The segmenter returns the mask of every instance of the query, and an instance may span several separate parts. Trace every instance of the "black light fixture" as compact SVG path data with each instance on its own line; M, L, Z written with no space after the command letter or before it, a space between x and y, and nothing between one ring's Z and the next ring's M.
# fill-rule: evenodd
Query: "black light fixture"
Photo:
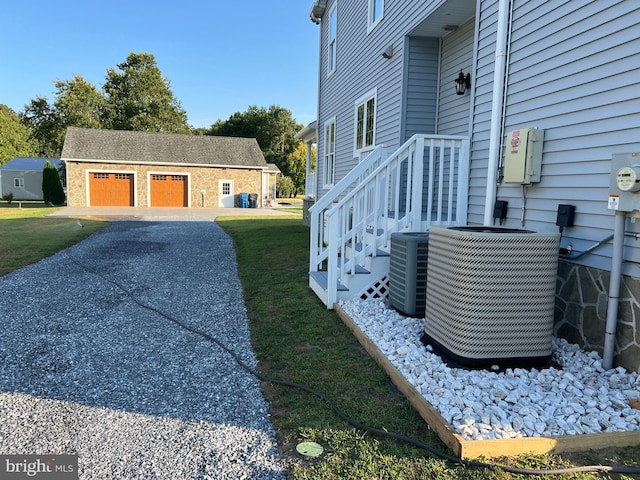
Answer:
M456 95L464 95L466 90L467 89L471 88L471 77L469 73L465 75L462 70L461 70L459 75L455 81L456 89Z

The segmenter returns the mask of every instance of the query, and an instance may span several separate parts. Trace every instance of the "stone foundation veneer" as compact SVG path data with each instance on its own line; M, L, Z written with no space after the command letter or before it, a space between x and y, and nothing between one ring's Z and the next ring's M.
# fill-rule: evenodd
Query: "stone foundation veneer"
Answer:
M577 344L587 350L595 350L602 355L604 342L608 302L608 291L611 272L574 264L561 259L559 263L556 294L554 328L555 335ZM622 276L615 347L614 366L621 366L631 371L640 371L640 332L637 321L640 317L640 280L630 277Z

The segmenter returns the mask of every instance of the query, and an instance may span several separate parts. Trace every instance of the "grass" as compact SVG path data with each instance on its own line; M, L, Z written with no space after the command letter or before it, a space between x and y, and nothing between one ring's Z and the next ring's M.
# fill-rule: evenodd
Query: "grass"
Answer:
M333 311L327 310L307 287L308 253L308 230L298 218L244 218L219 218L218 222L233 238L251 326L252 342L263 373L270 376L307 384L327 394L347 414L361 422L410 436L443 451L447 449L404 398L391 386L385 373L368 355ZM421 450L356 430L335 416L324 402L299 390L264 383L262 388L268 400L282 453L289 467L289 478L297 480L379 479L504 480L527 478L584 479L604 478L593 474L582 474L526 477L497 470L470 469L448 463ZM3 273L35 261L80 240L107 223L93 220L82 220L84 228L78 226L75 219L51 218L44 217L52 209L37 209L18 213L13 209L0 208L0 230L4 248L0 249L0 268ZM640 454L636 447L575 454L570 456L528 455L498 461L525 468L555 468L572 465L623 463L640 467ZM318 442L324 447L324 454L314 461L306 459L295 453L296 444L306 440ZM627 479L640 477L622 475L608 478ZM37 249L25 255L23 250Z
M385 373L368 355L335 313L326 309L308 287L308 229L297 219L218 218L218 222L233 238L251 326L253 345L263 374L306 384L325 393L348 415L366 424L412 437L440 450L447 451L446 447L404 398L391 386ZM290 466L290 479L300 479L490 479L501 480L527 478L587 479L604 478L592 473L531 477L494 470L471 469L447 463L421 450L356 430L335 416L327 405L303 392L286 387L264 384L263 389L271 407L272 418L282 450ZM598 452L588 452L563 457L552 455L526 455L513 459L497 459L512 466L541 469L578 465L624 462L629 465L640 466L640 455L636 447ZM295 452L295 445L306 440L319 442L326 451L318 460L306 460ZM622 475L614 478L640 478Z
M107 222L91 219L81 219L82 229L78 223L79 219L56 217L45 217L57 209L48 207L39 208L35 207L25 208L5 207L3 204L0 208L0 231L2 246L0 257L0 276L21 267L33 263L83 239L95 231L105 226Z

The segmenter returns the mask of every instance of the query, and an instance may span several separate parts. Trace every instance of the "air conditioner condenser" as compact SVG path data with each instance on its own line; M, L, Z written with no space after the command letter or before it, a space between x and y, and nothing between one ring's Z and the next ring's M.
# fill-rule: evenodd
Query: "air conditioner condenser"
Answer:
M487 227L455 227L447 228L431 227L429 237L425 339L461 365L473 367L514 364L542 364L550 359L552 352L553 322L560 237L559 233L537 233L525 230Z

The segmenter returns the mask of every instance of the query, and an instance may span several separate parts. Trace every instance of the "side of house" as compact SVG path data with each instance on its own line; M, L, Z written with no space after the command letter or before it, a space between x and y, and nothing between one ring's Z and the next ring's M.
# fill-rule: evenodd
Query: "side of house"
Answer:
M255 194L256 206L261 207L268 192L264 190L270 187L269 177L273 177L255 139L228 137L212 137L120 131L81 129L72 127L68 129L62 154L67 166L68 206L192 207L236 207L241 193Z
M504 227L556 233L559 204L575 206L575 220L563 233L556 307L556 333L589 348L603 350L613 248L611 241L616 215L609 201L611 177L613 155L640 151L640 37L640 6L622 2L568 2L552 0L541 3L522 0L444 0L393 2L377 0L329 0L312 3L311 17L320 27L319 107L317 129L318 160L317 195L320 199L377 146L384 145L392 153L414 134L462 135L470 139L466 225L492 225L498 222L493 215L496 201L507 201L506 218L500 221ZM622 289L616 337L617 362L635 369L640 368L640 331L637 318L640 310L640 244L636 239L635 213L625 215ZM536 127L542 136L540 177L530 182L504 177L505 165L509 168L512 134ZM461 73L471 81L464 95L456 94L455 81Z
M60 168L61 162L59 158L45 158L17 157L4 164L0 169L0 197L5 195L12 194L15 200L43 200L42 182L44 166L47 160L51 162L56 168Z

